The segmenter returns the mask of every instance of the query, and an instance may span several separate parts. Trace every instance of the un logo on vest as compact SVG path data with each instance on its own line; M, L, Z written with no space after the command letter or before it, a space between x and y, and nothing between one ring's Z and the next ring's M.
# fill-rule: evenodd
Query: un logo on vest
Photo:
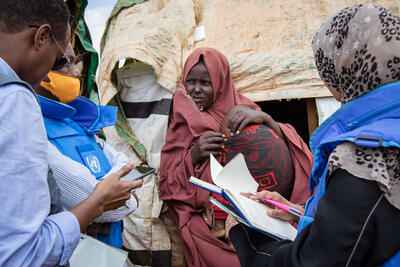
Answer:
M93 173L99 173L101 170L100 164L98 158L94 155L88 155L87 157L86 155L86 160L87 164Z

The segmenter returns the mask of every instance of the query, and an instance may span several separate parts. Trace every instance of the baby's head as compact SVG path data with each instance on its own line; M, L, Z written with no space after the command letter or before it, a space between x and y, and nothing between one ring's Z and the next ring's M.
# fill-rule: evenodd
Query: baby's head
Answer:
M248 169L258 184L258 191L265 190L276 191L288 199L290 198L293 186L293 167L292 162L288 148L283 140L270 128L263 124L252 124L245 127L243 131L230 137L224 144L223 163L227 163L238 153L243 153Z

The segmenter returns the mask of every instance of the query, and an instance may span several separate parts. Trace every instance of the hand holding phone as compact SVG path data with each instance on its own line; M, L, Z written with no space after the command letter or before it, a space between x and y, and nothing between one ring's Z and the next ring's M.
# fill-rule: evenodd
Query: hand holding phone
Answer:
M133 181L139 179L141 179L155 172L156 170L156 169L151 167L140 165L135 167L134 167L131 172L130 172L125 176L120 179L122 181Z

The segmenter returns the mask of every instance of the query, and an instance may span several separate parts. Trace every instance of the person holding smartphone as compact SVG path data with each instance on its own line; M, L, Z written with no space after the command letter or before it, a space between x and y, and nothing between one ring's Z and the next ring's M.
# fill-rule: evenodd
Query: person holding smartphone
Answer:
M40 107L33 89L53 67L63 65L65 51L70 39L69 14L67 4L62 0L1 0L0 5L0 86L0 158L0 200L1 204L0 231L0 266L6 267L23 266L57 266L67 264L80 239L80 233L91 222L105 211L112 210L124 205L131 195L130 191L141 184L136 181L128 182L119 180L132 169L133 164L129 163L97 184L92 193L75 206L67 210L49 215L51 199L48 181L48 148L46 134Z
M48 157L50 169L61 193L61 204L64 209L69 209L84 200L94 189L99 182L110 174L115 172L131 160L123 154L116 151L103 140L94 135L104 127L111 126L116 122L117 107L98 106L88 99L80 96L80 72L75 63L75 54L70 43L65 52L65 64L59 68L53 68L35 90L39 97L48 138ZM123 218L137 209L138 201L136 194L132 191L132 195L125 205L117 209L105 212L99 217L86 229L86 233L93 236L104 242L120 249L122 245ZM130 172L121 180L135 180L134 172Z

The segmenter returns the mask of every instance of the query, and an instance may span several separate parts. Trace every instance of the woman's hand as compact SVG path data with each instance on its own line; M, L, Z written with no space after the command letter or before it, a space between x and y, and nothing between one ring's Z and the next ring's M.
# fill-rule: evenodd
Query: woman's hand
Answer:
M208 132L199 137L198 141L197 142L194 146L191 152L193 166L195 166L203 161L209 157L210 153L214 154L215 155L221 152L222 150L225 136L223 134L215 132Z
M273 192L264 190L260 192L259 192L254 195L247 194L243 193L241 194L248 197L253 200L257 200L264 203L271 208L267 211L267 215L271 217L277 218L285 221L292 222L298 222L300 218L290 213L276 207L270 204L269 204L262 200L264 198L268 198L276 201L293 208L304 213L304 207L300 205L294 204L289 201L277 192Z
M225 230L226 234L225 235L225 239L229 240L229 232L232 227L238 224L238 221L232 217L234 216L228 215L226 220L225 223Z
M257 110L245 105L236 105L229 111L229 115L230 115L227 121L227 127L230 132L234 134L238 134L242 131L244 127L251 123L264 123L267 114L261 111Z
M226 114L221 126L221 132L224 133L230 132L232 135L241 133L244 128L249 124L264 124L274 130L281 138L285 140L281 131L277 123L273 120L271 116L266 113L262 111L257 110L252 107L245 105L236 105L230 109L230 111Z

